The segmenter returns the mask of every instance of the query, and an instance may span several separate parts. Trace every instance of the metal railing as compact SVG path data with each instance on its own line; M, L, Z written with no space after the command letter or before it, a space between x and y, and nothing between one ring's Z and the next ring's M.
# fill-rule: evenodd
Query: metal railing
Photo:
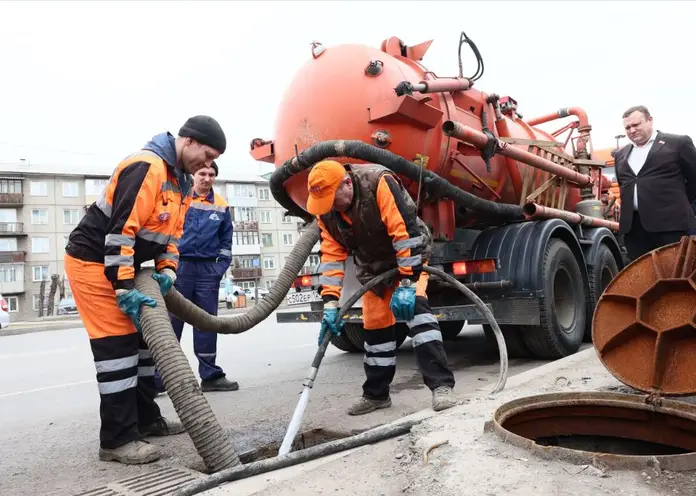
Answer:
M0 193L0 204L7 205L23 205L23 193Z
M19 222L0 222L0 235L15 234L24 234L23 223Z
M259 221L233 221L233 227L235 231L259 231Z
M262 277L262 268L232 268L232 274L235 279L254 279Z
M25 259L25 251L0 251L0 263L24 263Z

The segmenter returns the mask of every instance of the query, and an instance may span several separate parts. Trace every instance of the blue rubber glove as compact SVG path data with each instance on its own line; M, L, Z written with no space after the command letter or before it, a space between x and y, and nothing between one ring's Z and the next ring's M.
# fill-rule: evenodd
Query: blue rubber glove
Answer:
M337 303L333 302L330 302L325 305L323 312L323 318L322 318L320 331L318 339L318 343L320 346L328 329L334 336L339 336L344 328L344 324L343 319L337 326L336 321L338 313Z
M146 305L150 307L156 307L156 301L150 297L146 296L136 289L132 289L121 293L117 293L117 303L119 308L123 313L131 318L138 332L142 333L140 322L141 305Z
M416 289L414 285L400 285L393 293L390 303L390 308L392 312L397 320L403 320L407 322L414 319L416 293Z
M162 296L166 294L175 282L176 276L173 270L166 268L161 271L157 272L152 275L152 278L158 282Z

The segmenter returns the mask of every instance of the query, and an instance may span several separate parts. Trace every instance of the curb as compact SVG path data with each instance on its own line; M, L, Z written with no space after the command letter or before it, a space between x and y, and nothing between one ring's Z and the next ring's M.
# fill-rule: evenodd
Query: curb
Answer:
M249 496L266 489L276 483L288 480L318 468L323 465L366 449L380 443L373 443L318 459L236 481L224 483L219 486L200 493L205 496L213 496L225 494L233 494L237 496ZM591 346L572 355L542 365L518 374L508 379L504 391L516 388L554 371L576 363L585 361L595 353L595 348ZM442 414L456 414L457 409L465 409L468 405L462 404L441 412L436 412L430 408L421 410L383 425L394 425L409 421L424 421ZM464 399L491 395L485 389L477 389L472 392L458 397ZM391 440L388 439L380 442L383 443Z

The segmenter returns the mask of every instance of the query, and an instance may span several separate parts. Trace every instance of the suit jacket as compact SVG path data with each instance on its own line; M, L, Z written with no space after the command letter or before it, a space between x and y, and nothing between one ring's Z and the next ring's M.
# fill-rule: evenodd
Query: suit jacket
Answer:
M634 144L629 144L615 153L615 171L620 190L621 205L620 212L620 231L623 235L631 230L634 210L634 183L638 185L638 211L642 225L648 232L685 231L696 228L696 218L691 205L696 199L696 147L689 136L663 133L659 131L643 166L636 176L627 161Z

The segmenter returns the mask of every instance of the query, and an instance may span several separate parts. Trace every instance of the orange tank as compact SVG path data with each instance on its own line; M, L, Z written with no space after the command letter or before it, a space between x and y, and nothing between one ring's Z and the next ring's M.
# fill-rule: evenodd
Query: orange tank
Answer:
M489 169L478 148L443 133L443 122L454 121L481 132L485 123L495 137L559 164L572 167L574 159L552 135L530 125L518 116L516 102L510 97L489 99L490 95L474 88L455 91L423 93L416 91L399 96L395 90L402 82L470 86L467 78L437 78L420 63L432 41L408 48L397 37L383 41L381 48L350 44L328 47L315 43L312 50L312 58L301 67L287 89L277 111L274 141L253 140L251 153L256 159L274 163L279 167L298 152L325 140L358 140L379 146L417 163L424 161L427 168L462 189L487 200L523 205L529 195L550 178L548 173L499 154L492 155ZM580 198L578 187L551 187L535 199L538 204L573 211ZM285 189L294 202L305 209L307 196L307 170L285 181ZM554 118L574 114L580 117L573 127L582 133L576 149L584 159L591 158L585 153L590 127L584 112L563 109ZM415 199L417 192L414 181L402 178Z

